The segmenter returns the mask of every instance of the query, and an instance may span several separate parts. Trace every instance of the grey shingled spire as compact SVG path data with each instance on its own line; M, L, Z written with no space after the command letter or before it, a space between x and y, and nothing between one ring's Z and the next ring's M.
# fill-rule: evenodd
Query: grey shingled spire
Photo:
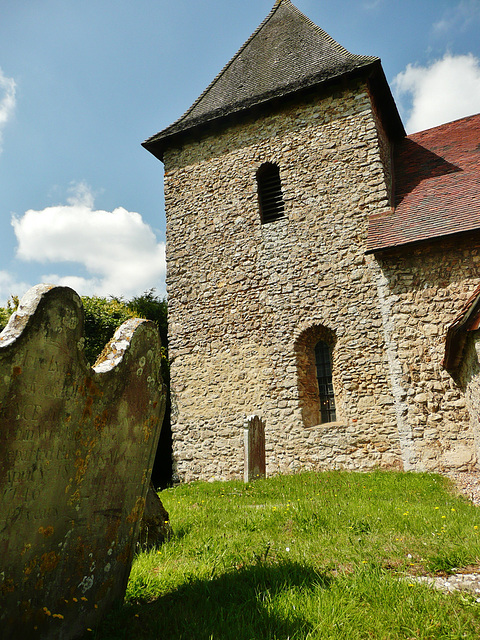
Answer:
M379 63L378 57L353 55L349 52L303 14L288 0L277 0L271 12L252 35L183 116L174 123L145 142L144 146L159 157L158 149L164 148L168 138L197 126L305 88L321 84L328 80L347 74L357 69Z

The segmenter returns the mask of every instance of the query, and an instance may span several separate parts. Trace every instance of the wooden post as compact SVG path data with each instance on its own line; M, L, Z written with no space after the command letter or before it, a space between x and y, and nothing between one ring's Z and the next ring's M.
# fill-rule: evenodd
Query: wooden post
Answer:
M255 479L266 477L265 440L265 423L257 416L251 416L246 419L244 426L245 461L244 472L244 481L248 482Z

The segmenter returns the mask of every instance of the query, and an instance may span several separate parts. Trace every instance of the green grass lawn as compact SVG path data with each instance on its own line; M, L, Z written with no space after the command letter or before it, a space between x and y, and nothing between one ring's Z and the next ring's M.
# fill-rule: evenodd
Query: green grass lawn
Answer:
M480 604L473 595L446 595L411 580L408 576L448 572L480 563L480 510L452 492L447 479L435 475L376 471L368 474L342 472L312 473L278 477L254 482L194 483L169 489L160 494L174 530L174 537L158 550L139 554L134 562L124 605L109 616L100 629L90 635L98 640L140 639L153 640L293 640L335 638L349 640L364 638L381 639L480 638Z

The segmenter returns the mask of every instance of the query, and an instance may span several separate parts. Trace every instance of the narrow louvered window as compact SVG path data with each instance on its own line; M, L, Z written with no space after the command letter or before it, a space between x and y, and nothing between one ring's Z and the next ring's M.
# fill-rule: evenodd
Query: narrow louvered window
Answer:
M262 223L264 224L272 222L284 217L284 203L278 166L271 163L265 163L259 169L257 173L257 177L259 204Z

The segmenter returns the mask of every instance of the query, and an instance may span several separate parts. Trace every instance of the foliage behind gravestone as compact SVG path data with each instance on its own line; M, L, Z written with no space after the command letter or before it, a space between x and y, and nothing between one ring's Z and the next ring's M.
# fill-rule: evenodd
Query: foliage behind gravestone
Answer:
M155 289L151 289L146 291L140 296L135 297L126 303L127 307L138 317L144 318L153 321L157 324L160 334L162 346L167 350L167 300L164 298L162 299L155 295Z
M133 317L138 317L154 321L159 329L166 363L167 325L167 301L155 295L154 288L128 301L113 297L108 298L96 297L82 297L85 314L85 352L88 361L93 364L105 345L112 338L115 331L123 322ZM165 377L165 363L162 362L162 372Z
M10 315L8 312L8 309L4 308L0 308L0 332L5 327L9 319Z
M19 302L18 296L12 296L7 300L7 306L3 308L0 306L0 330L1 332L8 322L9 319L13 312L17 309Z
M88 362L93 365L105 346L113 336L115 331L122 323L131 318L136 316L126 305L123 301L113 298L109 299L95 296L91 297L83 296L82 301L84 307L85 319L85 355Z

